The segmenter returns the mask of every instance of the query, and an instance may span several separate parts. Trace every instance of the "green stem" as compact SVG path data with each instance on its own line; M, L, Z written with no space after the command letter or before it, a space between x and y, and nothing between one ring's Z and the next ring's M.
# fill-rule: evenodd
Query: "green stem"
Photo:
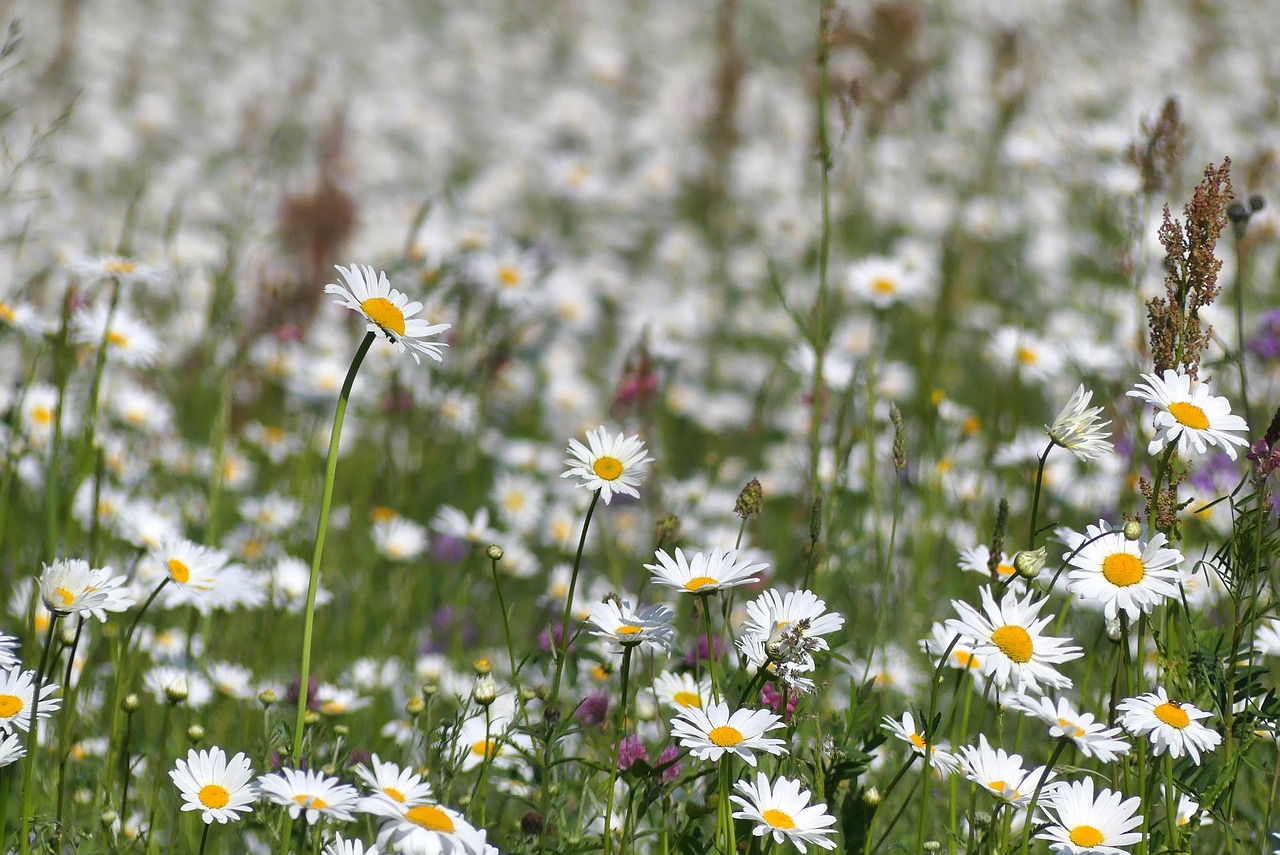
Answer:
M1044 472L1048 456L1055 444L1051 440L1039 458L1035 484L1030 518L1028 538L1028 549L1035 549L1037 534L1038 511L1040 502Z
M34 677L32 692L32 708L27 736L26 757L23 778L23 794L20 850L23 855L28 855L30 848L30 831L33 800L33 774L38 744L38 715L44 676L52 643L54 631L60 616L57 612L52 612L50 617L39 664Z
M159 768L151 769L153 773L153 781L149 801L147 824L147 842L145 852L152 853L156 838L155 817L158 809L161 784L162 780L165 776L163 770ZM172 722L172 714L175 704L171 701L166 701L162 718L160 736L157 746L157 756L162 757L167 756L167 748Z
M329 445L324 486L309 581L305 613L298 696L298 707L291 756L294 767L298 766L301 760L310 674L312 641L314 629L315 608L321 563L337 468L339 442L346 409L357 372L375 337L374 332L367 332L357 350L343 384L335 412Z
M1066 737L1062 737L1057 742L1048 762L1039 778L1027 811L1027 820L1023 831L1022 848L1023 855L1028 855L1030 845L1031 835L1035 825L1034 819L1036 807L1043 788L1049 777L1055 764L1067 746L1070 740Z
M209 823L205 823L201 836L198 855L204 855L209 834L211 826Z
M732 805L729 798L732 784L731 759L732 755L726 751L722 756L719 762L719 789L717 802L719 823L721 828L722 842L721 854L726 855L735 855L737 851L734 824L732 816Z
M74 667L76 650L85 624L85 617L79 614L74 639L68 650L67 661L62 683L62 695L64 703L60 718L58 753L59 761L55 817L60 826L62 822L65 794L66 770L69 754L67 741L75 703L75 695L71 690L71 678Z
M604 854L609 855L612 851L612 841L611 824L620 755L621 743L625 726L625 717L629 686L630 663L634 645L624 645L621 671L621 696L616 718L614 747L609 784L606 796L606 810L604 822Z
M721 699L718 681L711 612L709 606L710 594L699 595L699 598L705 621L705 633L708 650L708 667L711 680L714 700L718 703Z
M502 616L505 643L508 654L510 668L517 694L517 698L523 705L520 682L511 634L509 616L498 573L498 558L491 558L491 570Z
M809 463L810 487L813 496L819 495L818 474L820 453L824 387L823 382L824 364L828 339L825 317L829 293L828 272L831 236L830 197L830 174L832 163L827 128L826 102L828 94L830 41L828 31L834 0L819 0L819 15L817 41L818 84L816 98L816 114L820 185L821 229L818 253L818 292L814 308L810 335L815 357L811 390L810 458Z

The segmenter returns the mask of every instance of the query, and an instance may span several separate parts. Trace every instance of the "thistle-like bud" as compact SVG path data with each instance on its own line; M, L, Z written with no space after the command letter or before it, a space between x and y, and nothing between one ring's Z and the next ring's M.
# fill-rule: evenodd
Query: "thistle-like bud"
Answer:
M1130 520L1125 522L1123 529L1123 535L1127 541L1136 541L1142 536L1142 525L1135 520Z
M889 414L894 430L892 453L892 458L895 471L900 474L904 471L907 465L905 427L901 413L896 404L891 404Z
M998 504L997 514L990 546L988 562L988 570L993 581L997 581L999 577L998 569L1003 552L1005 535L1007 531L1009 511L1007 499L1001 498Z
M1017 574L1027 580L1035 579L1041 572L1046 562L1047 550L1044 546L1034 550L1023 550L1015 554L1013 562Z
M656 524L656 537L659 543L666 543L678 541L680 535L681 525L679 518L674 514L670 513L666 513L659 518Z
M735 502L734 511L743 521L749 517L760 517L763 507L763 491L760 483L757 478L752 478L742 489Z
M814 499L811 509L811 514L809 526L809 536L811 544L817 544L821 536L822 518L823 498L820 492Z
M499 544L490 544L486 550L486 555L491 561L496 562L500 561L504 556L504 550Z
M204 739L206 734L205 730L202 725L198 724L192 724L187 728L186 733L188 739L193 745L198 744Z
M543 819L541 813L535 810L530 810L521 817L520 823L521 833L528 837L535 837L541 835L543 828Z

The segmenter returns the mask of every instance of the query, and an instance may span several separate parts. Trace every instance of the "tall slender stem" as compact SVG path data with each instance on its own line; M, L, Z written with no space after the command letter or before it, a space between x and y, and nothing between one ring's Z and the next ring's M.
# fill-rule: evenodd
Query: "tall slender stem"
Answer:
M611 824L620 755L621 744L625 727L629 685L630 663L634 645L624 645L621 669L621 695L616 718L614 746L609 785L606 797L606 809L604 821L604 854L609 855L612 851L612 841Z
M23 794L20 848L22 855L28 855L30 848L30 830L33 795L33 773L38 743L38 715L44 676L55 629L60 615L56 612L51 612L40 661L32 685L32 708L27 737L26 763L23 775Z
M1028 549L1034 550L1037 534L1038 513L1041 495L1044 471L1048 457L1055 443L1051 441L1039 458L1029 525L1028 540Z

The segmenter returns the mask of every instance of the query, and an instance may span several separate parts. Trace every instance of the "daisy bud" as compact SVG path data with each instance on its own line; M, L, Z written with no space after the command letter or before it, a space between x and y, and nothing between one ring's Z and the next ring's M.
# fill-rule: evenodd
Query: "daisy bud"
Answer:
M69 647L77 642L77 631L75 626L65 623L60 627L59 634L59 639L64 646Z
M429 702L438 691L438 685L434 683L426 683L421 688L421 694L424 700Z
M340 738L344 738L349 735L350 729L348 725L342 724L336 724L333 728L334 734Z
M941 843L935 840L924 841L922 845L923 851L927 853L938 852L941 850Z
M166 686L164 692L167 701L172 704L178 704L186 700L188 696L188 688L185 679L175 679Z
M473 668L477 676L484 676L491 673L491 664L487 658L478 658L473 664Z
M870 806L878 806L882 800L882 795L876 787L872 786L867 788L862 794L862 798L865 803Z
M486 552L487 557L492 561L496 562L501 560L504 556L504 550L500 545L492 544L487 547Z
M424 711L425 707L425 701L421 698L415 697L408 700L405 705L405 712L411 717L416 717Z
M479 704L486 707L493 703L496 699L498 692L498 688L495 681L491 675L485 674L477 679L473 692L473 699Z
M1135 520L1129 520L1124 524L1123 533L1126 540L1132 541L1136 541L1142 536L1142 525Z
M321 718L320 714L312 710L307 710L304 715L304 726L313 726L320 722Z
M139 696L134 693L130 693L125 697L121 703L121 708L125 713L130 714L138 711L142 705Z
M260 692L258 696L258 700L266 709L279 702L278 696L272 689L268 688Z
M1047 553L1046 547L1041 547L1035 550L1023 550L1015 554L1013 564L1018 575L1025 579L1035 579L1041 572L1045 564Z
M109 809L102 812L100 816L100 821L103 826L109 828L119 819L119 814L114 810Z
M199 724L192 724L187 729L186 734L188 739L193 745L197 744L203 740L205 736L205 729Z

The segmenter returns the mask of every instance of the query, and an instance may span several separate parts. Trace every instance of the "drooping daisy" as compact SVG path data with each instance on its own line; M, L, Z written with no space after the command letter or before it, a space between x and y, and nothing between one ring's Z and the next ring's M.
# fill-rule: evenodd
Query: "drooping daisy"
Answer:
M771 784L763 772L758 772L755 783L743 780L737 781L734 786L735 793L729 800L743 809L732 814L735 819L745 819L754 822L753 834L758 837L772 836L774 842L780 844L790 840L801 852L807 851L807 845L813 843L824 849L835 849L836 843L828 836L834 833L835 817L829 814L824 803L810 805L811 792L802 788L799 781L781 777Z
M1068 562L1073 569L1068 573L1068 590L1084 599L1101 604L1106 619L1115 620L1121 610L1133 621L1167 599L1179 597L1180 573L1174 568L1183 561L1183 555L1176 549L1167 548L1165 534L1157 533L1150 539L1128 540L1122 531L1110 531L1105 521L1101 520L1097 526L1088 526L1083 537L1068 535L1067 541L1073 552Z
M1070 738L1084 755L1109 763L1130 751L1131 746L1120 737L1122 731L1118 728L1108 728L1105 723L1097 722L1092 714L1077 712L1064 697L1055 702L1046 697L1032 698L1025 695L1016 695L1007 700L1007 706L1036 718L1048 725L1051 738Z
M1242 417L1232 414L1229 401L1224 397L1212 395L1207 384L1197 383L1183 372L1166 369L1162 377L1152 374L1141 374L1144 383L1137 383L1134 389L1127 392L1127 396L1138 398L1157 407L1154 422L1156 434L1148 446L1148 453L1157 454L1170 444L1176 442L1178 453L1185 456L1193 448L1197 454L1204 454L1209 447L1220 447L1232 460L1236 459L1236 446L1249 446L1247 437L1235 435L1233 431L1248 432L1248 426Z
M411 806L429 801L432 793L431 785L410 769L401 767L393 763L383 761L374 753L369 765L360 764L355 767L355 776L371 790L371 794L361 799L357 807L361 812L369 812L368 803L370 799L387 799L397 804Z
M607 599L602 602L591 604L589 622L592 635L607 641L609 653L621 654L625 648L632 648L644 644L651 648L665 651L671 649L675 643L674 613L667 605L657 604L634 610L629 602Z
M345 281L345 285L332 283L326 286L325 293L337 295L339 299L334 302L360 313L368 320L367 331L379 333L396 347L397 352L403 353L407 347L416 362L420 363L419 353L424 354L438 362L442 362L441 349L448 344L425 340L451 329L451 324L431 324L425 319L412 317L422 310L424 304L416 301L410 302L405 294L391 287L385 272L376 272L370 265L360 266L353 263L350 269L336 266Z
M724 549L716 547L710 553L698 552L688 559L680 548L676 548L674 558L661 548L655 554L658 563L643 565L653 573L653 582L687 593L706 594L723 589L758 581L758 577L751 574L766 569L768 565L754 562L743 553L735 549Z
M739 709L731 714L727 703L713 703L704 710L696 707L686 707L672 721L672 735L698 759L716 761L727 752L734 754L752 766L756 766L755 750L775 755L784 754L787 750L783 740L763 736L767 732L786 726L781 718L764 709Z
M127 579L123 576L112 576L110 568L92 569L88 562L79 559L55 560L51 565L46 565L40 579L41 600L49 611L63 615L75 614L90 615L105 621L108 612L123 612L135 603L126 586Z
M1028 805L1040 785L1042 796L1045 791L1044 787L1055 775L1051 770L1046 774L1044 766L1027 770L1023 768L1021 755L1009 754L1002 749L992 749L984 734L979 734L979 745L962 747L957 753L960 760L960 769L966 778L983 787L995 797L1020 807Z
M0 731L29 731L32 705L34 700L33 687L35 676L34 670L23 671L19 666L0 672ZM45 719L60 707L60 698L52 696L59 690L57 684L46 684L41 691L38 714L41 719Z
M924 757L927 740L917 729L912 713L908 711L902 715L901 721L887 715L882 718L882 727L896 737L910 745L915 754ZM930 762L933 767L948 773L955 770L960 761L950 750L946 742L937 742L929 745Z
M178 759L169 776L183 797L182 811L202 811L202 820L207 824L236 821L240 818L239 814L251 812L251 806L257 797L257 787L252 781L254 774L248 756L239 752L229 760L222 748L215 746L205 751L189 750L186 760Z
M1070 679L1059 673L1054 666L1083 656L1082 648L1070 644L1070 639L1042 635L1041 630L1054 619L1050 616L1036 619L1047 598L1034 602L1034 591L1019 601L1015 592L1007 591L998 606L989 587L980 588L983 613L961 600L952 603L960 618L947 620L946 629L974 639L974 651L980 657L982 670L1000 689L1013 685L1014 689L1040 693L1043 685L1055 688L1065 688L1071 685Z
M647 466L654 458L647 456L647 450L638 436L627 437L622 432L612 437L603 425L592 431L587 431L587 446L571 438L567 450L571 457L564 462L569 468L561 474L562 478L575 477L579 479L577 486L600 491L600 498L609 505L614 494L623 494L638 498L638 486L647 472Z
M1113 446L1108 440L1110 434L1105 428L1111 423L1101 421L1102 407L1088 407L1093 394L1080 384L1050 426L1046 424L1045 429L1053 443L1071 452L1082 461L1097 459L1111 453Z
M712 686L709 677L705 677L700 681L695 679L692 674L664 671L654 678L652 691L655 699L658 703L665 705L677 712L690 707L701 708L712 699Z
M1158 756L1167 752L1175 759L1187 753L1198 766L1201 753L1212 751L1223 740L1220 734L1199 722L1212 714L1198 709L1192 705L1170 700L1164 687L1157 687L1157 691L1121 701L1116 708L1123 713L1119 722L1128 731L1136 736L1147 736L1154 747L1153 755Z
M1035 837L1048 841L1055 855L1125 855L1123 848L1142 840L1142 834L1133 830L1142 824L1144 817L1136 814L1141 802L1137 796L1125 800L1121 794L1105 788L1095 796L1093 778L1086 776L1083 780L1059 785L1046 800L1046 812L1054 822Z
M377 845L365 846L362 841L346 839L339 834L321 850L321 855L382 855L382 851Z
M309 825L314 825L323 817L343 821L352 821L354 817L352 812L358 800L358 794L355 788L319 771L283 768L278 772L260 776L257 780L262 799L286 807L291 818L296 820L301 814Z
M467 822L461 814L439 803L425 803L410 806L381 800L371 806L370 813L383 818L377 837L377 845L405 855L480 855L485 852L485 834Z

